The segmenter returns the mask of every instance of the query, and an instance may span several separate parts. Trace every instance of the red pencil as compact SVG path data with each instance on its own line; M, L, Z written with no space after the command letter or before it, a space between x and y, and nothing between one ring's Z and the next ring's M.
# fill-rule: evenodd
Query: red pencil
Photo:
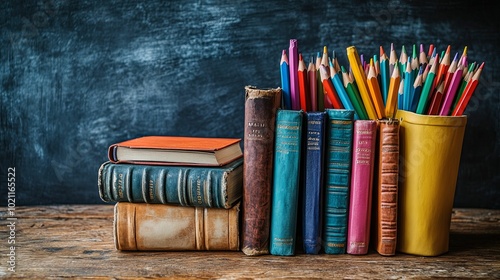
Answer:
M335 90L329 74L329 70L325 65L321 65L320 69L320 73L322 81L323 86L329 100L332 104L334 109L344 109L344 108L336 91Z
M461 116L463 113L467 105L477 86L480 75L484 66L484 62L483 62L467 84L462 95L461 96L458 102L451 115L454 116Z
M433 98L428 110L428 115L437 115L439 111L443 99L444 91L444 80L441 79L441 81L438 86L435 93L434 92Z
M298 72L297 74L298 78L299 91L300 107L304 112L310 111L309 92L309 85L307 79L307 68L302 55L303 54L299 53Z
M310 107L311 111L318 111L317 90L317 76L316 78L317 71L312 57L311 60L309 64L307 72L308 74L309 90L311 105Z

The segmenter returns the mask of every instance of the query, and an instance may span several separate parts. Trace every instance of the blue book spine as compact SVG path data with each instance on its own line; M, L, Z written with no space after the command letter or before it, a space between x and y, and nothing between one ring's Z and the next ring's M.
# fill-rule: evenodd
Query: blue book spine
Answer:
M270 240L270 254L275 255L289 256L295 254L297 219L299 190L302 128L303 111L299 110L278 110L276 118L276 123L273 178L271 215Z
M116 163L106 162L101 165L98 175L98 186L101 199L106 202L131 202L138 203L171 204L186 206L217 208L230 208L242 197L243 187L243 158L240 158L226 165L217 167L199 166L169 166Z
M327 123L327 131L325 139L326 143L325 174L325 194L323 237L323 247L326 254L344 254L346 250L347 226L347 218L349 206L349 192L351 171L354 111L341 109L327 109L328 120Z
M326 119L326 112L309 112L305 114L306 121L305 124L304 157L303 196L302 194L303 201L302 205L303 209L302 216L303 249L306 254L318 254L321 249L322 221L323 203L323 187L324 159L325 143L324 143Z

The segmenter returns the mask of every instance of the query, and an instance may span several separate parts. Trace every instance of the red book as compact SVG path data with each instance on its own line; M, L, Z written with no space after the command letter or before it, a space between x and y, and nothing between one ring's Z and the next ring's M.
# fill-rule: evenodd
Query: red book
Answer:
M241 139L235 138L217 138L195 137L169 136L145 136L110 145L108 152L108 157L111 162L120 162L150 164L177 165L196 165L219 166L223 165L243 156L242 150L240 146Z
M347 254L367 254L369 246L371 218L372 188L374 175L375 153L375 149L377 130L377 120L358 120L354 122L352 160L351 183L348 221L347 244Z

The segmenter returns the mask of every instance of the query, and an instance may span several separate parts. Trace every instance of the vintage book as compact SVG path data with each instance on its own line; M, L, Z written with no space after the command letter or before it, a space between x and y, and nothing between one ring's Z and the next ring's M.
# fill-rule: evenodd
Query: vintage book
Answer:
M114 239L116 249L121 250L154 251L188 251L192 250L225 251L239 251L239 222L240 202L229 209L180 206L176 205L118 202L114 209Z
M290 256L295 254L297 220L301 161L303 114L303 110L278 110L276 118L276 129L275 138L274 161L271 214L270 237L270 254L275 255Z
M281 89L261 89L251 86L245 86L244 139L244 164L242 226L242 250L244 254L251 256L269 254L270 215L271 205L272 179L274 150L275 124L276 113L280 105L281 99Z
M303 134L305 134L303 147L304 155L303 159L304 165L303 177L302 210L302 229L303 249L305 254L317 254L321 251L322 233L323 192L324 157L325 149L325 140L324 142L326 123L326 112L307 112L305 115L305 126Z
M377 161L375 174L376 178L374 186L372 213L372 240L374 247L379 254L386 256L396 255L397 237L398 194L399 160L399 136L400 124L398 119L390 119L388 120L379 120L378 139L378 144L376 160Z
M243 181L243 157L223 166L171 166L131 164L106 162L101 165L98 174L98 186L101 199L106 202L115 202L122 201L140 203L176 204L184 206L210 207L217 208L230 208L242 197Z
M328 118L327 127L327 133L325 139L325 147L326 151L325 160L325 194L323 237L323 248L325 253L330 254L344 254L346 250L347 224L347 219L349 203L349 192L351 173L352 145L354 114L354 110L334 109L327 109Z
M352 160L350 197L348 217L347 250L347 254L367 254L369 248L371 217L371 213L375 156L375 148L378 124L376 120L356 120L354 123Z
M108 152L108 157L111 162L143 163L152 164L177 165L181 164L186 165L200 165L221 166L243 156L243 153L240 146L241 139L235 138L219 138L197 137L167 136L143 136L118 143L110 145Z

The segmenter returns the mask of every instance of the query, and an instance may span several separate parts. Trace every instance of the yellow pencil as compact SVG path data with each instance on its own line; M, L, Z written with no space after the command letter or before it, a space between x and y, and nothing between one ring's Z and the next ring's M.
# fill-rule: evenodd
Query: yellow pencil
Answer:
M380 87L375 69L374 63L373 59L370 59L369 71L367 77L367 84L371 95L371 99L375 108L376 113L379 120L380 119L385 118L386 113L385 115L384 105L381 94Z
M398 91L400 86L401 78L399 70L395 71L394 70L390 79L388 94L386 106L385 111L386 115L388 118L392 118L395 116L397 105L398 95ZM395 69L397 69L398 65L399 64L395 64Z
M360 95L369 118L370 119L377 120L377 115L370 97L366 83L366 77L361 65L359 56L355 47L351 46L347 48L347 56L359 91Z

